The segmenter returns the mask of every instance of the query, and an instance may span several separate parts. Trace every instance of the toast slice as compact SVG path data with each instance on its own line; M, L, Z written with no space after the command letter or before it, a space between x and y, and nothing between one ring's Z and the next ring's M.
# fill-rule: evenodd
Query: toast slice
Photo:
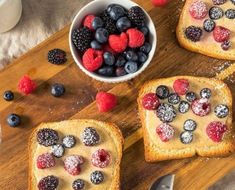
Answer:
M151 162L174 159L179 159L189 157L196 155L209 157L216 156L224 156L234 151L234 140L232 122L232 96L230 91L226 84L219 80L211 78L196 77L188 76L177 76L177 77L158 79L150 81L143 85L143 86L139 93L138 101L138 105L143 131L145 154L146 161ZM186 95L180 95L180 102L185 101L189 103L188 111L182 113L182 109L179 109L179 105L183 105L181 103L173 104L168 101L170 96L166 95L167 98L161 100L157 94L158 105L154 104L146 104L157 106L151 110L145 109L143 103L145 95L149 93L156 95L156 90L160 85L164 85L169 89L169 93L174 93L175 89L174 85L176 80L180 81L181 79L188 81L189 87L186 92L195 92L196 98L191 98L190 102L188 101L190 96L187 95L187 100L185 99ZM214 139L208 135L207 130L209 124L214 121L219 122L226 126L226 131L221 132L221 139ZM202 116L195 115L202 112L198 112L197 105L198 100L204 100L209 102L210 107L201 106L200 109L208 109L206 114ZM174 119L169 111L165 116L159 114L162 109L161 104L173 106L176 114ZM169 125L172 127L174 134L171 130L166 130L165 135L161 136L162 132L159 127L163 124ZM190 119L196 122L196 129L188 129L191 126L185 127L185 121ZM205 98L200 97L201 90L205 88L211 89L211 97L205 97L205 93L201 95ZM219 105L226 105L228 111L221 113L221 109L217 109L217 115L215 113L215 108ZM182 136L183 132L185 132L193 136ZM173 120L174 121L169 120L169 115ZM169 137L166 139L161 137ZM217 117L218 114L221 118ZM193 107L194 113L192 110Z
M186 0L179 19L178 25L176 30L176 34L180 45L185 48L191 51L203 54L214 58L230 60L235 60L235 34L234 19L230 19L225 16L225 12L229 9L234 9L235 5L229 0L224 3L225 4L219 5L214 5L212 0L200 0L206 4L207 8L207 12L205 17L200 19L196 19L192 17L189 11L192 4L193 3L199 0ZM230 37L229 41L231 42L231 47L227 50L223 50L221 46L222 42L216 42L213 36L213 31L208 32L203 28L203 24L205 20L210 18L209 15L209 9L214 6L222 9L223 14L222 18L214 19L215 25L224 27L230 30ZM185 32L187 27L194 26L199 27L202 31L202 35L199 41L194 42L186 38Z
M59 181L58 186L54 189L59 190L73 190L72 185L76 179L82 179L85 185L84 189L103 190L116 190L120 188L120 165L122 156L123 140L122 134L118 127L113 124L92 120L70 120L66 121L49 123L43 123L36 128L31 135L29 141L29 190L38 190L39 181L46 176L56 176ZM38 139L39 133L42 134L43 129L55 130L59 137L59 141L57 138L57 143L62 143L62 138L68 135L72 135L76 140L76 144L71 148L65 148L65 154L60 158L55 158L55 166L53 167L43 169L39 169L37 165L38 156L45 153L51 153L51 146L44 142L56 144L51 140L46 137L48 141L40 141L40 145ZM78 155L83 158L84 162L80 167L81 171L78 175L72 175L64 169L64 159L71 155ZM91 162L92 154L99 149L103 149L108 152L110 156L109 163L104 167L95 167ZM99 138L96 144L88 144L84 145L84 130L89 127L95 129L99 136ZM101 171L104 177L103 181L98 184L91 183L90 176L93 171ZM94 138L88 135L86 139L86 143L91 143L90 139Z

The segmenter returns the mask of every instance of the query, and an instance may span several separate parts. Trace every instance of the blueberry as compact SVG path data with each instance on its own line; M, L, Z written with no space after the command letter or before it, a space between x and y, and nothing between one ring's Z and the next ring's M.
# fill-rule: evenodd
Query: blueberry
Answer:
M185 121L183 127L185 131L194 131L196 129L197 125L195 121L191 119L189 119Z
M193 140L193 133L189 131L185 131L180 134L180 139L183 144L190 144Z
M214 111L216 116L219 118L226 118L224 117L228 116L229 112L229 109L227 105L219 104L221 105L218 105L216 106Z
M57 145L52 145L51 148L51 152L55 157L60 158L64 155L65 149L63 145L61 144L55 144Z
M14 93L11 91L5 91L3 95L3 97L6 101L10 101L14 99Z
M83 180L81 179L77 179L73 182L72 186L73 190L82 190L84 188L85 184Z
M233 9L228 9L227 11L226 9L225 16L229 19L235 19L235 10Z
M206 32L212 32L214 30L215 26L216 25L214 21L210 19L206 19L203 24L203 27Z
M138 69L138 64L137 63L132 61L128 61L125 65L125 67L124 67L126 72L129 73L135 73Z
M123 76L127 74L127 73L124 68L125 67L117 67L115 72L116 74L116 76Z
M74 147L76 143L76 139L75 136L71 135L69 135L65 136L62 140L63 146L66 148L70 148Z
M92 46L90 47L97 50L101 50L102 49L102 45L98 42L95 40L93 40L90 45Z
M104 178L104 176L102 172L100 171L95 171L91 173L90 177L90 181L94 184L99 184L103 182Z
M51 88L51 93L54 97L58 97L62 96L65 92L65 88L64 88L63 84L55 83L57 84L53 84Z
M169 93L168 101L169 103L174 104L178 104L180 102L180 98L178 94L176 93L171 93L170 95Z
M214 20L217 20L223 17L224 13L222 9L222 8L214 6L210 8L209 13L209 17Z
M156 95L157 95L159 99L163 99L168 98L169 94L169 90L167 86L163 85L161 85L157 87L156 91Z
M232 44L232 42L231 41L227 41L227 40L221 43L221 48L225 51L229 50L231 48Z
M117 67L123 67L124 66L126 62L125 58L121 55L117 58L115 65Z
M98 28L95 33L95 39L100 43L106 43L108 39L109 35L109 31L108 33L107 29L103 28Z
M8 114L7 120L7 124L8 122L9 126L14 127L16 127L20 125L21 123L21 117L19 115L15 114L10 114L9 116Z
M141 51L147 54L150 52L152 47L150 43L146 42L145 42L143 46L140 47L140 51Z
M190 108L190 104L186 101L181 101L179 105L178 109L180 113L184 113L188 112Z
M105 66L99 69L97 70L99 71L97 71L99 75L105 76L109 76L109 77L114 75L114 67L110 66Z
M139 29L144 35L145 36L147 36L149 32L149 31L148 27L144 26Z
M95 17L92 22L92 28L95 30L99 28L103 27L104 23L102 19L99 17Z
M124 16L126 11L125 11L123 7L119 5L116 5L112 6L110 11L108 12L111 18L116 21L117 20L121 17L123 17Z
M138 57L138 61L141 63L147 62L146 61L148 58L146 54L142 52L139 52L137 53Z
M113 54L109 52L105 52L103 55L104 60L105 64L110 66L114 65L115 61L115 58Z
M185 97L187 101L191 102L195 100L196 98L196 94L193 92L187 92L186 96Z
M125 54L127 60L130 61L134 61L134 62L138 60L138 55L132 50L128 50Z
M211 90L208 88L203 88L200 92L201 99L202 98L204 98L209 99L211 96Z
M119 31L122 32L126 30L131 27L131 21L126 17L122 17L118 19L116 23L116 26Z
M108 14L112 9L114 6L120 6L117 4L111 4L109 5L108 6L106 10Z

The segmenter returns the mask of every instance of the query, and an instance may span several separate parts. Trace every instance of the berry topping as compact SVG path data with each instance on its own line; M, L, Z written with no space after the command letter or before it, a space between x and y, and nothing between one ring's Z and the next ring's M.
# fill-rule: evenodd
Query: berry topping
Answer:
M84 67L89 71L94 71L101 67L103 63L103 52L101 51L95 50L91 48L89 48L83 55L82 59Z
M58 158L62 157L64 154L65 150L63 145L61 144L55 144L57 145L52 145L51 147L51 151L54 156Z
M142 106L145 108L143 109L152 110L158 109L156 108L158 107L160 103L158 99L158 98L155 93L149 93L145 95L142 99Z
M221 26L216 26L213 32L213 36L215 41L218 42L223 42L229 40L230 36L230 30Z
M67 135L69 136L65 136L62 141L63 144L65 148L71 148L75 146L76 142L76 138L72 135Z
M229 9L225 12L225 16L229 19L235 19L235 9Z
M224 4L227 0L212 0L214 5L220 5Z
M193 101L191 106L193 113L197 115L202 117L208 115L210 113L211 107L210 102L209 104L208 99L204 98L200 98L202 99L195 100Z
M128 44L128 38L126 33L123 32L119 35L114 35L114 34L109 36L109 44L110 46L114 51L118 53L122 53L126 48Z
M146 42L145 42L143 46L140 47L140 51L141 51L147 54L150 52L152 47L150 43Z
M214 30L215 26L216 25L214 21L210 19L206 19L203 24L203 27L206 32L212 32Z
M7 101L12 101L14 98L14 93L11 91L5 91L3 95L3 98Z
M83 22L83 26L89 28L91 31L93 29L92 24L93 21L95 17L95 15L88 15L84 18Z
M175 92L179 95L184 95L188 92L189 88L189 81L185 79L178 79L174 81L173 86Z
M117 104L117 97L113 94L105 92L98 92L96 96L96 101L98 108L99 112L107 112L113 109Z
M166 142L173 138L175 130L174 132L174 130L172 126L168 124L164 123L162 124L161 124L156 128L156 132L161 140L162 142Z
M104 25L104 24L103 20L99 17L95 17L92 22L92 27L95 31L96 30L99 28L103 27Z
M27 95L33 92L36 88L36 83L33 81L27 76L23 76L20 80L18 84L18 90L22 93L26 95Z
M66 55L65 51L64 51L60 49L53 49L49 51L48 54L48 61L53 64L59 65L65 63L67 61L66 56Z
M10 114L9 116L8 114L7 121L8 125L12 127L16 127L20 125L21 123L21 117L19 115L15 114Z
M147 62L146 61L148 58L148 56L144 53L140 51L140 52L137 53L138 57L138 61L141 63Z
M117 29L121 32L125 31L129 28L131 27L131 21L126 17L122 17L118 19L116 25Z
M230 41L225 41L221 43L221 48L225 51L229 50L232 45L232 42Z
M186 28L185 33L186 38L194 42L200 41L200 39L202 35L202 33L203 33L201 28L199 27L194 26L190 26Z
M51 90L51 94L55 97L60 97L65 93L65 89L63 84L56 83L52 85Z
M102 44L107 42L109 37L109 33L107 29L103 28L98 28L95 33L95 38L98 42Z
M37 159L37 168L42 169L53 167L56 165L54 158L52 155L53 154L48 153L44 153L44 154L39 155Z
M201 99L202 98L204 98L209 99L211 96L211 90L208 88L203 88L200 92Z
M195 100L196 98L196 94L193 92L187 92L185 97L187 101L191 102Z
M227 130L227 126L222 123L218 121L216 121L209 123L209 124L206 129L206 132L208 136L212 141L217 142L221 142L224 134Z
M126 72L130 74L130 73L134 73L138 70L138 66L137 62L129 61L125 64L124 70L125 69Z
M144 26L146 22L145 14L143 10L139 7L138 6L134 6L130 8L128 12L128 17L134 25L139 26Z
M154 6L161 7L166 5L169 1L170 0L153 0L151 1Z
M181 101L179 105L178 109L180 113L184 113L188 112L190 108L190 104L186 101Z
M38 184L38 189L41 190L56 190L58 185L59 185L59 179L56 177L52 175L50 176L48 176L41 179Z
M189 119L185 121L183 127L185 131L194 131L196 129L197 125L195 121L191 119Z
M104 178L104 176L102 172L100 171L95 171L91 173L90 177L90 181L94 184L97 185L95 184L99 184L103 182Z
M100 168L104 168L108 166L110 162L111 157L109 153L105 150L103 149L99 149L93 153L92 156L91 161L94 167L95 166Z
M215 114L218 118L222 118L227 117L229 113L229 109L227 105L219 104L221 105L217 105L214 110Z
M47 146L45 147L51 146L57 143L59 139L58 133L55 130L47 128L42 128L44 129L40 129L37 133L37 140L40 145Z
M127 74L127 72L126 72L124 67L117 67L115 72L116 76L123 76Z
M169 94L169 90L167 86L163 85L161 85L157 87L156 91L156 95L157 95L159 99L164 99L168 98Z
M174 107L174 106L164 103L161 103L158 107L156 112L157 116L161 121L165 123L166 122L172 122L176 116L176 111Z
M110 66L105 66L101 67L100 69L98 69L97 73L104 76L110 77L114 75L114 67Z
M193 140L193 133L189 131L185 131L181 133L180 136L180 141L184 144L190 144Z
M102 48L102 46L98 41L94 40L90 42L92 43L90 44L91 48L97 50L101 50Z
M214 6L210 8L209 13L209 17L214 20L217 20L223 17L224 13L223 10L219 7Z
M105 52L103 55L104 60L105 64L110 66L114 65L115 61L115 58L113 54L109 52Z
M180 102L180 98L178 94L176 93L171 93L170 95L169 93L168 102L171 104L178 104Z
M77 179L73 182L72 186L73 190L80 190L84 188L85 184L83 180L81 179Z
M192 17L196 19L200 19L204 18L207 14L208 11L207 6L203 1L198 1L200 0L193 2L190 7L189 10L190 13Z
M104 11L100 16L101 18L104 22L104 28L108 30L107 31L110 33L108 34L113 34L117 32L116 23L109 15L107 12L108 11Z
M99 143L100 139L100 137L96 130L94 128L90 127L86 127L83 132L82 135L82 142L87 146L93 146Z
M76 48L81 52L85 52L90 46L90 44L92 40L92 34L91 30L90 30L86 27L81 28L77 29L72 32L72 41Z
M119 18L124 16L126 11L125 10L122 6L116 4L114 5L110 7L109 6L110 10L108 12L110 17L114 20L115 20L115 21L119 19Z
M132 48L136 48L140 47L144 44L145 40L145 37L143 33L137 29L133 28L129 29L128 29L126 33L127 33L129 41L128 44L128 46Z
M84 163L84 161L82 157L78 155L73 155L66 157L66 159L64 161L64 167L67 172L72 175L79 175L81 171L80 165Z

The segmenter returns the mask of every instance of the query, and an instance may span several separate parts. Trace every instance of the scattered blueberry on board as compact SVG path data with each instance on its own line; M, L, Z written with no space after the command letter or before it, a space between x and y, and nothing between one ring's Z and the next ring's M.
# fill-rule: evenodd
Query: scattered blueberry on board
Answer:
M149 40L149 29L146 25L146 14L140 7L136 6L131 7L129 10L118 4L109 4L103 12L95 14L90 14L85 17L81 26L73 31L71 38L74 45L81 56L83 65L88 71L97 73L99 75L107 77L118 77L137 72L143 65L147 61L149 52L151 51L152 46Z
M9 116L8 114L7 120L7 124L8 122L9 126L14 127L16 127L20 125L21 123L21 117L19 115L15 114L10 114Z
M14 93L13 92L8 90L9 91L5 91L3 95L3 98L7 101L12 101L14 98Z
M65 92L65 88L63 84L55 83L57 84L53 84L51 88L51 93L54 97L58 97L62 96Z

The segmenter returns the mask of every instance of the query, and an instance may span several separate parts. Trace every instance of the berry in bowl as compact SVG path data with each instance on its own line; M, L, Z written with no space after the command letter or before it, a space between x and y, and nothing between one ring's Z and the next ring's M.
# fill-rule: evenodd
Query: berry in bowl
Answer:
M140 6L130 0L124 1L120 4L118 0L95 0L83 7L75 17L70 28L69 42L72 55L76 63L84 73L97 80L105 82L121 82L129 80L140 74L150 63L155 52L157 41L157 37L155 27L150 17Z

